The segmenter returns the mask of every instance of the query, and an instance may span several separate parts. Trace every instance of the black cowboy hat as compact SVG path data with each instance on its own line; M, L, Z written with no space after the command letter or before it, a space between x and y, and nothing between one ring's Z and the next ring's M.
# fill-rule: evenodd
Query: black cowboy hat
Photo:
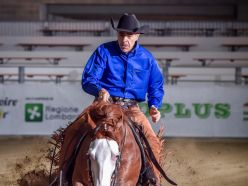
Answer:
M111 19L111 24L114 30L115 29L116 31L120 31L134 33L138 33L143 34L147 32L149 28L149 26L148 25L140 26L140 23L134 14L129 14L125 13L120 17L117 27L114 26L114 22L112 18Z

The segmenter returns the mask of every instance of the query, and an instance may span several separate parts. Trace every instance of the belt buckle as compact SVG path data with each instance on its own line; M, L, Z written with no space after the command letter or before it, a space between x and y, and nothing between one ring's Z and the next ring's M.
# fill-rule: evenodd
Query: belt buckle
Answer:
M114 102L118 102L120 99L120 97L112 97L112 99Z
M124 97L121 101L125 102L129 102L129 99L125 98Z
M118 102L120 106L124 106L125 104L125 102L121 101Z

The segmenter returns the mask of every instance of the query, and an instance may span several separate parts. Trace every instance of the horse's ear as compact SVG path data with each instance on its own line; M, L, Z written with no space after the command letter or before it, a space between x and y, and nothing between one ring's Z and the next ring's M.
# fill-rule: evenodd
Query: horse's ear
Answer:
M93 128L97 127L96 126L95 122L93 121L89 113L87 112L85 116L86 122Z

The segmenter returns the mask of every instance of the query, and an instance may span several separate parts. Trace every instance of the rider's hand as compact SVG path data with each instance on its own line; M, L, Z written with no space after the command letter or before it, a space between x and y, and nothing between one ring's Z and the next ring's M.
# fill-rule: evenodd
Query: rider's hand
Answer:
M153 122L156 123L160 120L161 116L160 112L156 107L152 105L150 108L149 113L151 117Z
M108 91L106 89L102 88L99 92L98 95L100 100L102 100L106 102L109 100L110 95Z

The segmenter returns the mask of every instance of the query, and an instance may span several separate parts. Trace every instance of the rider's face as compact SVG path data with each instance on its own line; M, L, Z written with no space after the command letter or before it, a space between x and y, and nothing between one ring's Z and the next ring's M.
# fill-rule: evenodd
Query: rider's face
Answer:
M121 50L126 53L130 52L133 48L135 44L135 43L138 39L140 34L135 34L127 32L118 32L118 43Z

